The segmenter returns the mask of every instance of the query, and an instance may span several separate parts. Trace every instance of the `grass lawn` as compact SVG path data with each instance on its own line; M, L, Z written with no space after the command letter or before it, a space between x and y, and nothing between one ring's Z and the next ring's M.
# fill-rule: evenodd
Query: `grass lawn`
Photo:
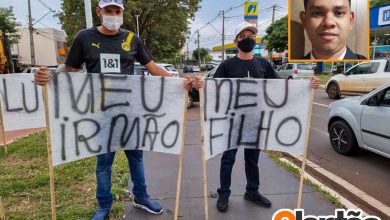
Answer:
M334 75L331 74L319 74L315 76L318 77L320 80L320 85L325 85L329 79Z
M51 208L50 197L49 174L47 154L46 137L45 132L38 132L24 138L17 140L8 146L8 154L4 155L4 149L0 147L0 196L3 203L5 214L7 219L51 219ZM96 184L95 181L95 167L96 159L93 157L86 159L55 167L55 187L56 193L57 219L89 219L96 210L97 204L95 197ZM122 216L124 207L124 201L127 197L127 182L129 174L126 157L123 152L118 152L113 165L112 180L113 184L112 191L114 195L115 202L113 208L111 219L118 219Z

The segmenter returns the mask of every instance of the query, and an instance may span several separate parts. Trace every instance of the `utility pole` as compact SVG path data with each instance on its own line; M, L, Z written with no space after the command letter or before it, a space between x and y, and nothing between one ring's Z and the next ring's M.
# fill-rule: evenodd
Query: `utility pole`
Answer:
M91 28L93 25L91 4L91 0L84 0L85 13L86 25L87 28Z
M189 37L187 37L187 55L186 64L188 64L189 58L189 45L188 47L189 41Z
M140 36L139 33L139 16L141 15L135 15L136 17L137 33L137 35Z
M222 61L224 61L225 53L224 38L225 38L224 27L225 17L223 9L221 12L222 14Z
M273 10L272 15L272 21L271 26L274 22L275 14L275 9L276 11L277 4L274 4L272 7L272 12ZM273 50L269 51L269 60L272 61L272 53L273 55L272 51Z
M200 70L200 61L201 63L200 56L200 38L199 29L197 32L197 37L198 51L198 66Z
M275 12L277 5L275 4L271 7L273 8L272 19L272 23L274 23L275 13Z
M32 22L31 9L31 5L30 0L28 0L29 19L29 25L30 39L30 43L31 59L31 65L35 65L36 64L35 59L34 41L33 36L33 29Z

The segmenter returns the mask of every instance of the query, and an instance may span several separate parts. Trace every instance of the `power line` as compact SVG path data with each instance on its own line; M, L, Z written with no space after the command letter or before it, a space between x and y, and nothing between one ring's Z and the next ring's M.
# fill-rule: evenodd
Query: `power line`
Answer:
M41 0L38 0L42 5L51 11L55 11L53 10Z
M195 35L196 32L201 30L205 28L215 21L220 17L220 14L218 14L215 18L210 21L205 24L207 25L201 26L203 27L197 29L193 34L189 40L190 41L192 40Z
M215 18L210 21L206 23L207 24L203 26L195 31L189 40L190 41L192 40L195 35L196 32L199 31L200 31L205 28L216 20L220 17L221 13L219 12ZM240 4L235 6L231 6L229 9L225 10L224 9L224 13L226 13L234 9L238 8L242 6L246 3L250 1L251 0L246 0L246 1Z
M225 12L226 13L232 10L240 7L244 5L246 5L244 4L248 2L251 0L248 0L236 6L233 6L226 10L224 10Z

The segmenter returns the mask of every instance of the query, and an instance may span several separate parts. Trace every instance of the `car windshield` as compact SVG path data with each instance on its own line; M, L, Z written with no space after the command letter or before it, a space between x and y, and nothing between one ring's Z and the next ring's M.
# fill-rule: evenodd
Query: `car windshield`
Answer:
M297 68L300 70L312 70L312 64L297 64Z
M176 71L176 69L171 65L166 66L164 67L169 71Z

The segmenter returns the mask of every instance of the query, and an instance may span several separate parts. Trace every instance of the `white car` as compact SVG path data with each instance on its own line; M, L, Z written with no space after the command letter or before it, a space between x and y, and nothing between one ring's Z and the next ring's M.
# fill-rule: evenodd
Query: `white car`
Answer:
M311 78L314 74L314 72L312 63L287 63L280 66L277 70L277 72L280 78L287 79L302 79Z
M39 67L26 67L28 68L24 69L22 73L36 73L34 72L38 71ZM56 72L56 68L48 68L49 70L54 72L55 70Z
M325 91L327 92L329 98L334 99L338 99L342 95L359 95L363 94L368 93L381 86L385 84L390 83L390 59L385 59L381 60L371 60L368 62L363 62L356 65L347 70L343 74L339 74L332 77L327 83L325 87Z
M172 64L158 63L156 64L158 65L164 69L169 73L173 74L175 77L179 76L179 72L176 70Z
M194 64L193 68L193 72L200 72L201 71L199 67L200 66L195 66Z
M341 154L350 155L356 152L359 147L363 148L386 157L390 159L390 84L387 84L379 88L366 95L357 97L349 97L334 102L329 105L330 110L328 124L328 131L331 144L335 151Z

